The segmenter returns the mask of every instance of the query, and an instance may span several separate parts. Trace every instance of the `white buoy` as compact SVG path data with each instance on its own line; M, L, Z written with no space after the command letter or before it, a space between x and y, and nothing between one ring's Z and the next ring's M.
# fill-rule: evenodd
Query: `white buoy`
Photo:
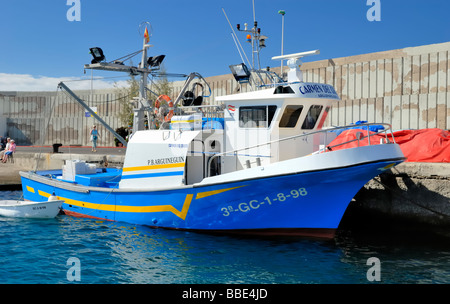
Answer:
M54 192L53 192L51 196L49 196L48 201L57 201L58 199Z

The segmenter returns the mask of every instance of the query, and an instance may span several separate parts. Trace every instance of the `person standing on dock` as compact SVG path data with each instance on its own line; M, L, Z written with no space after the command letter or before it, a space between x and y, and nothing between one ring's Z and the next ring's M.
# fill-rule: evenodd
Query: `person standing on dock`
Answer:
M90 139L92 143L92 151L95 152L96 152L97 142L99 135L98 131L95 124L94 126L93 124L92 130L91 128L90 135L91 135Z

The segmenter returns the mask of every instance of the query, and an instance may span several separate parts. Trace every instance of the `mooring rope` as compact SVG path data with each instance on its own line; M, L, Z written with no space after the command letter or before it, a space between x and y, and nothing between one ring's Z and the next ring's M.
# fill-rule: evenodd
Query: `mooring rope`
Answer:
M392 192L393 194L398 196L402 198L419 207L441 216L450 218L450 215L437 211L421 204L407 197L401 193L398 193L398 191L386 185L382 182L376 178L373 179L373 180Z

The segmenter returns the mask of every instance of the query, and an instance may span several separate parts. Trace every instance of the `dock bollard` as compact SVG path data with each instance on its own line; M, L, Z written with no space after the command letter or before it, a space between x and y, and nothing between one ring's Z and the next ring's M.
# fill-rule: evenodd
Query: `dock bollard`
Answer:
M63 145L60 143L54 143L53 146L53 153L60 153L58 152L59 148L60 147Z

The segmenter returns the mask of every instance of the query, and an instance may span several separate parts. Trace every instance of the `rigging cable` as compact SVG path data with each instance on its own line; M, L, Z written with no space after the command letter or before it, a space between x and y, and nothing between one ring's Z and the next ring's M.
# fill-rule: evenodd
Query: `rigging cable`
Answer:
M234 34L234 38L236 42L237 41L246 59L249 66L253 69L253 67L250 62L242 46L237 38L237 36L228 18L224 9L222 8L224 14L232 31L233 34L232 35Z

